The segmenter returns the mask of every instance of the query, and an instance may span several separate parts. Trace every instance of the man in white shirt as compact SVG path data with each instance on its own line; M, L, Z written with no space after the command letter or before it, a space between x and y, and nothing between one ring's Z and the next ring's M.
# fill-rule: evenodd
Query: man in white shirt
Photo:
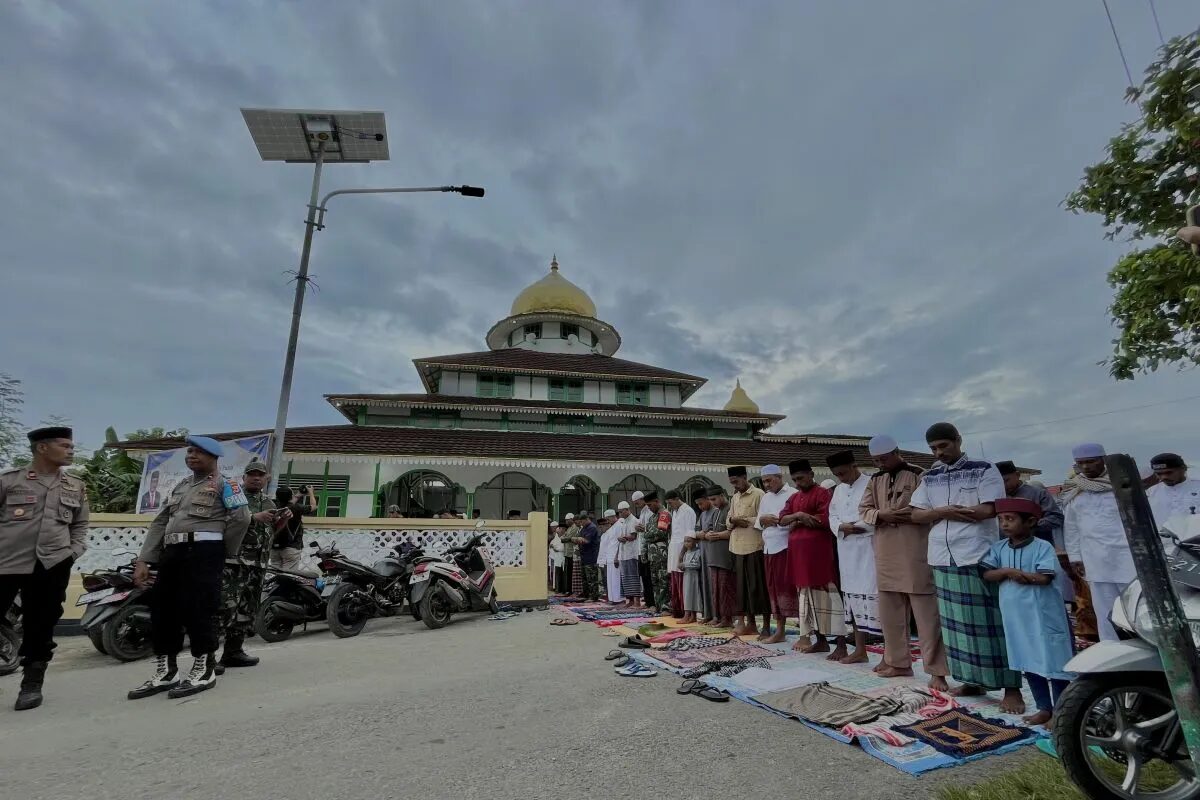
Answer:
M791 575L788 548L790 525L781 525L781 517L787 501L797 490L787 485L780 466L769 463L760 470L764 493L759 505L758 516L753 527L761 531L763 546L767 591L775 624L775 632L764 629L757 638L768 643L779 643L786 640L786 618L799 616L798 596Z
M639 543L638 518L632 513L629 501L621 501L617 507L618 522L613 527L618 530L618 558L620 569L620 583L621 593L627 607L640 607L642 602L642 593L641 572L639 558Z
M1006 644L996 583L984 581L979 563L1000 536L993 502L1006 496L1003 478L990 462L970 460L963 452L960 433L950 422L939 422L927 429L926 438L937 463L924 474L911 499L913 523L932 525L928 538L928 562L934 574L943 639L951 675L963 684L950 692L957 696L979 695L988 690L1003 689L1002 712L1021 715L1026 710L1020 692L1022 674L1008 667Z
M1102 640L1118 640L1118 635L1108 618L1120 593L1136 576L1136 570L1118 509L1110 478L1106 471L1104 448L1100 444L1088 443L1074 447L1075 473L1065 482L1060 496L1064 507L1064 539L1069 561L1078 574L1087 580L1095 613L1099 635Z
M696 521L696 512L682 498L678 491L672 490L665 495L667 504L671 511L671 528L667 551L667 568L670 584L670 599L671 613L674 618L681 618L685 616L683 589L683 571L680 562L685 538L694 536Z
M1151 458L1151 466L1158 482L1147 491L1148 498L1156 524L1161 529L1172 518L1182 515L1200 514L1200 480L1187 478L1187 466L1182 457L1173 453L1162 453Z
M839 482L834 490L829 509L829 527L836 537L842 589L847 609L853 618L855 649L840 663L864 663L868 661L866 646L868 634L882 637L882 627L879 618L879 604L874 553L874 526L863 521L859 509L863 496L871 480L857 467L853 451L843 450L826 457L826 463ZM882 660L876 670L883 665Z
M619 567L619 551L620 543L618 538L623 532L624 525L620 523L615 510L607 509L604 513L604 531L601 536L600 551L598 561L603 579L602 585L608 602L613 603L621 602L623 598L621 591Z

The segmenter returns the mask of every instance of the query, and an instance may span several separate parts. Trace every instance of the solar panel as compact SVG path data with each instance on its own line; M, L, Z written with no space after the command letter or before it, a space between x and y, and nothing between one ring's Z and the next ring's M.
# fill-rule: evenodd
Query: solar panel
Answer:
M327 163L346 162L357 163L388 160L389 153L383 112L285 109L258 109L242 108L242 114L262 159L268 161L313 162L320 142L325 141L325 159Z

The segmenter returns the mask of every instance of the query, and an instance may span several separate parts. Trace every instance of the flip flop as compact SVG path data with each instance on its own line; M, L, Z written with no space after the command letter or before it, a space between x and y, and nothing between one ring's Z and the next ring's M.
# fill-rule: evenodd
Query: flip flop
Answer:
M559 618L551 620L550 624L556 626L569 626L578 624L578 620L573 618Z
M707 700L714 702L728 702L731 696L724 691L701 683L692 693Z
M684 695L689 695L700 686L705 686L699 679L685 679L676 690L677 694Z
M617 674L626 677L632 677L645 678L657 676L657 671L650 669L634 661L624 668L617 671Z
M613 661L614 666L618 668L627 666L631 661L631 658L627 655L623 654L621 657Z
M607 661L612 661L627 655L619 650L611 650L603 659Z

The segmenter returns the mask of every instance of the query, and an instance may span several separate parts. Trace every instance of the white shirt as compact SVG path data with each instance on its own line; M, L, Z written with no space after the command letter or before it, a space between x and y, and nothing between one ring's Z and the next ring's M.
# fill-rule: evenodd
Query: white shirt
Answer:
M788 548L788 533L791 526L781 525L764 527L761 521L762 517L768 515L780 516L783 509L789 497L797 492L794 487L784 484L778 492L765 491L759 505L759 516L755 519L754 527L762 531L763 545L764 554L777 554Z
M864 473L852 484L840 483L835 487L829 509L830 527L837 537L842 591L854 594L877 595L877 591L873 539L875 527L863 521L859 513L859 505L871 479ZM838 530L843 523L850 523L865 530L865 533L845 534Z
M925 510L954 505L971 507L984 503L989 503L1006 496L1003 480L996 468L987 461L972 461L964 454L951 466L939 462L924 474L910 501L912 507ZM999 538L998 523L994 517L983 521L965 522L954 520L940 520L932 525L928 540L928 562L930 566L967 566L977 564Z
M1080 492L1064 509L1064 537L1067 554L1071 562L1083 562L1088 582L1108 582L1126 584L1136 578L1136 572L1114 493L1110 492Z
M696 514L689 504L684 503L680 505L678 509L672 512L671 533L668 545L668 572L680 572L681 570L678 564L685 537L695 536Z
M597 564L600 566L607 566L611 567L615 558L617 557L618 545L616 538L623 526L614 524L607 529L601 536Z
M1155 521L1160 530L1173 516L1188 515L1193 513L1200 514L1200 479L1189 478L1172 487L1160 482L1148 490L1147 494Z
M559 536L556 534L550 542L550 558L551 564L557 568L563 567L565 563L565 557L561 540Z
M618 521L614 528L621 528L619 535L633 536L635 538L631 541L619 543L618 556L621 561L632 560L637 560L639 555L640 535L636 528L639 518L631 513L626 517Z

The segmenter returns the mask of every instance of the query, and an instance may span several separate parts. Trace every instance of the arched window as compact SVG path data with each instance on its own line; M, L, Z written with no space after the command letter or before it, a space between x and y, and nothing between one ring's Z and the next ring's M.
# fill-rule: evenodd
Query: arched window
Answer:
M589 510L596 514L602 514L605 508L602 504L600 487L592 480L585 475L578 475L571 478L560 490L558 514L560 519L567 513L577 513L581 510Z
M390 505L397 505L406 517L429 518L446 508L462 512L466 507L464 489L443 474L430 470L412 470L380 488L378 513L384 517Z
M474 508L479 509L484 519L505 519L511 511L517 511L521 518L526 518L531 511L547 511L549 506L551 494L550 488L536 482L529 474L517 472L504 472L478 487L474 496Z
M715 484L707 477L701 475L697 475L692 477L676 488L685 501L695 508L697 498L706 495L707 491Z
M607 494L607 507L615 509L621 501L631 502L632 494L636 491L647 493L654 491L662 492L661 488L644 475L634 473L628 476L611 487Z

